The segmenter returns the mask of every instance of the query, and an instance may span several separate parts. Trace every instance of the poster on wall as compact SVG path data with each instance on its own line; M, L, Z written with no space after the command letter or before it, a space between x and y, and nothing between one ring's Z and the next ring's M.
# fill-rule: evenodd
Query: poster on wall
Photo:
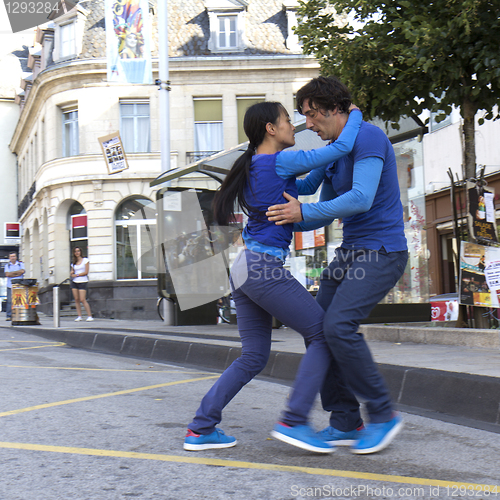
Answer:
M460 304L487 307L500 307L500 248L485 246L473 243L461 241L461 246L460 269Z
M119 133L120 132L114 132L114 133L98 138L108 169L108 173L112 174L120 172L128 168L128 165L123 146Z
M494 202L495 193L493 189L477 183L468 182L467 183L468 201L469 205L468 210L468 217L469 231L476 241L481 242L498 242L498 236L496 222Z
M295 233L295 249L300 250L314 248L318 247L325 246L325 228L321 228L315 230Z
M105 0L105 9L106 42L107 64L107 77L108 81L127 83L149 84L153 83L152 76L151 45L151 29L149 19L149 0Z

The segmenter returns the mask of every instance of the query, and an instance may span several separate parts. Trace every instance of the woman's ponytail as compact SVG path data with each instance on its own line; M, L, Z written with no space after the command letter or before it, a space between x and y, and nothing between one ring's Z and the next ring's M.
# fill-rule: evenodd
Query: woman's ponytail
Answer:
M248 107L244 117L243 128L249 140L248 148L235 162L215 196L213 204L214 218L219 225L225 226L234 220L235 210L238 204L242 211L248 215L254 210L245 197L245 190L249 180L252 158L257 148L263 141L266 135L266 127L268 123L276 124L281 114L287 112L280 102L261 102Z

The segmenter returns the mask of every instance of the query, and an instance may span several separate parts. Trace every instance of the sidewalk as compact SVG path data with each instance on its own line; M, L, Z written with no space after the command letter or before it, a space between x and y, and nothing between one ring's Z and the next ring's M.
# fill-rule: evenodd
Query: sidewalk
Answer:
M386 380L394 400L399 406L443 413L453 417L460 417L488 424L492 430L500 431L500 333L496 330L467 330L447 328L435 328L405 325L362 325L360 329L367 339L374 358ZM12 326L11 328L65 343L74 347L222 371L241 354L237 325L167 326L158 320L144 321L97 319L93 322L74 323L73 318L61 318L59 329L54 327L53 318L40 315L41 326ZM287 382L293 380L304 349L302 338L297 332L285 327L273 330L271 357L261 376Z

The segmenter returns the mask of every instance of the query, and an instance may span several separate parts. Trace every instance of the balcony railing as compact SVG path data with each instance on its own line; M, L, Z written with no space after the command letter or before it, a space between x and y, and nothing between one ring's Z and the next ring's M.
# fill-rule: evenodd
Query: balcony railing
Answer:
M191 152L186 152L186 164L189 164L200 160L209 156L211 156L221 151L193 151Z

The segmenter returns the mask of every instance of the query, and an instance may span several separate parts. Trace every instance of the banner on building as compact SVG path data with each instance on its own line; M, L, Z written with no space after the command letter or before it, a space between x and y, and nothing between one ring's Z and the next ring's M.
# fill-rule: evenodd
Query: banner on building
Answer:
M114 82L148 84L153 83L152 74L151 47L151 29L149 19L149 5L148 0L105 0L106 49L107 57L107 79Z
M114 133L98 138L108 170L109 175L120 172L128 168L128 164L119 132L114 132Z
M88 238L87 227L87 215L76 214L71 216L71 241L83 240Z
M461 241L461 246L460 269L460 304L471 305L486 307L500 307L500 248L485 246L473 243Z
M468 201L468 219L470 235L478 242L498 242L498 236L496 222L494 202L495 193L493 189L485 186L467 181Z

